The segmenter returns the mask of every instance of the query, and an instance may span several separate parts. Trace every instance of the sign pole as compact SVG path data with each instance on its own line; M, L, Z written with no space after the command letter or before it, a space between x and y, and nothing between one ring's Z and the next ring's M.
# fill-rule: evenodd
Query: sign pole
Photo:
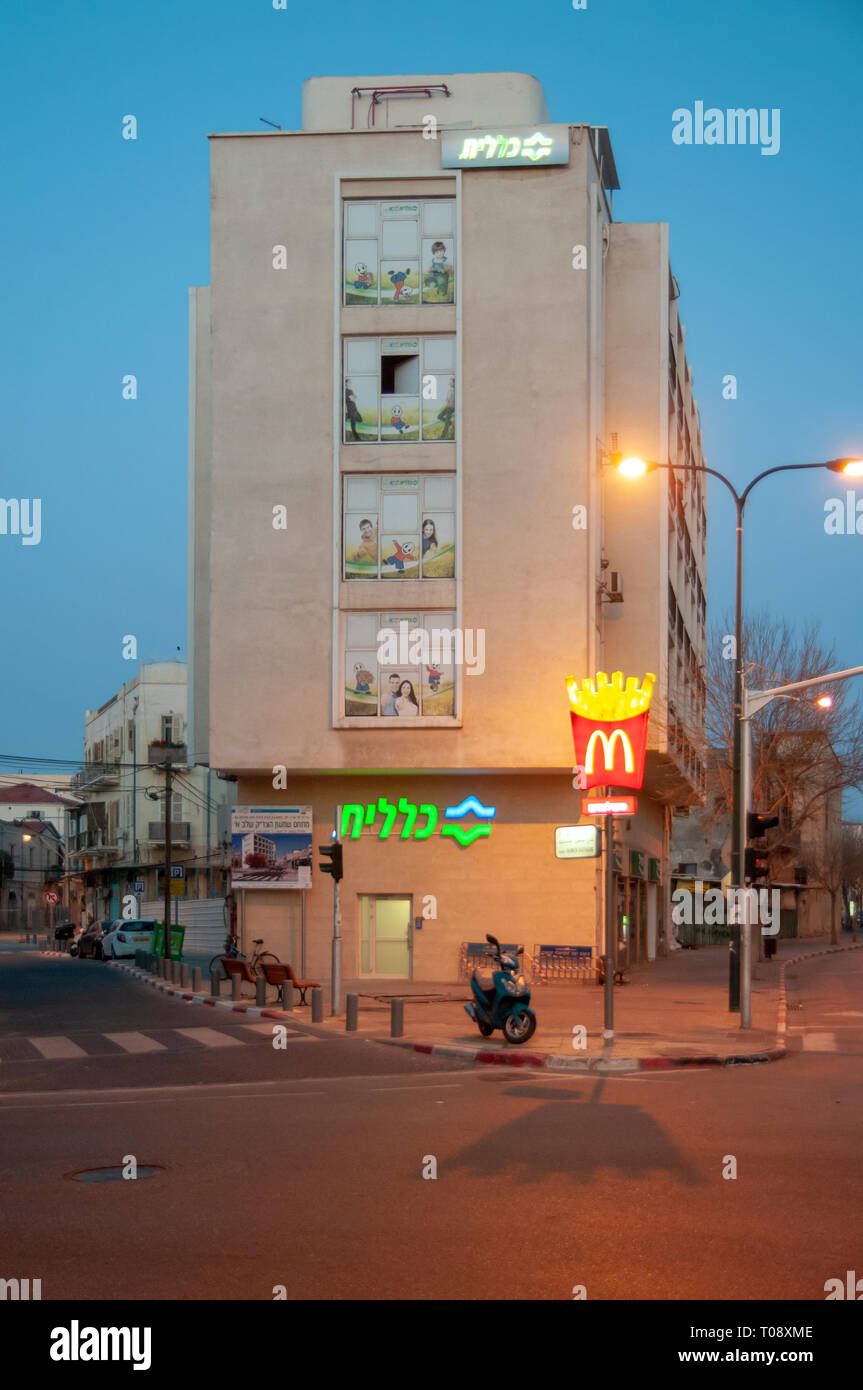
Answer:
M606 876L605 883L605 949L604 1012L603 1043L610 1045L614 1039L614 969L615 951L614 932L615 926L614 899L615 875L614 877L613 815L609 813L605 817ZM608 787L605 795L610 799L612 795L612 788Z
M335 1016L340 1013L341 987L341 943L340 887L339 880L334 877L334 911L332 949L331 988L331 1014ZM334 842L341 843L341 829L342 807L338 805L335 809Z
M170 960L171 890L170 886L171 876L172 852L172 825L171 821L172 807L172 780L170 756L165 763L165 894L164 902L165 912L165 932L164 955L165 960Z

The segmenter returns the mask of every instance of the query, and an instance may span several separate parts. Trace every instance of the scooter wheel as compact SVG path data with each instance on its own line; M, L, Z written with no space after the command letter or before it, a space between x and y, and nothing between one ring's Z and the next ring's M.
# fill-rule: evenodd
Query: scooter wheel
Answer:
M533 1013L528 1010L519 1015L507 1014L503 1024L503 1032L507 1041L513 1044L522 1044L526 1042L532 1037L536 1027L536 1019Z
M478 1020L478 1027L480 1032L483 1037L487 1037L491 1036L494 1030L494 1026Z

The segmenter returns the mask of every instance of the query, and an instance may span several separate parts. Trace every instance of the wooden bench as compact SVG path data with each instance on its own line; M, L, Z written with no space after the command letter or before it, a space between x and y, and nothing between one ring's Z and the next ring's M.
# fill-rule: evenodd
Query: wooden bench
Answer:
M298 980L290 964L261 961L260 968L268 984L280 990L282 985L286 980L290 980L294 988L300 993L302 1006L306 1005L305 991L309 988L320 988L319 983L306 980Z
M232 976L238 975L241 981L255 985L256 977L252 972L246 959L232 956L222 956L222 964L226 977L230 980Z

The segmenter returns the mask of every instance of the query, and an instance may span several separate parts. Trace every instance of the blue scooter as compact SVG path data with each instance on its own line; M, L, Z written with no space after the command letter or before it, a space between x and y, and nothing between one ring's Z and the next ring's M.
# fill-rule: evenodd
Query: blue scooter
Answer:
M528 1006L532 994L522 974L517 974L519 967L517 954L502 954L499 942L494 936L486 933L486 939L494 949L488 953L499 968L492 970L492 983L483 983L476 968L472 973L471 986L474 998L472 1003L464 1003L465 1010L476 1023L482 1036L489 1037L496 1028L501 1028L507 1042L520 1045L531 1038L536 1028L536 1016ZM520 946L518 955L524 951Z

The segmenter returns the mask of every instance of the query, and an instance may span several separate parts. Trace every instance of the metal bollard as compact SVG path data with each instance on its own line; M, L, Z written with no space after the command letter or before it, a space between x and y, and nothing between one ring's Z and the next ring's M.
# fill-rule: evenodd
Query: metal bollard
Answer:
M171 960L170 965L172 983L179 984L181 977L181 965L179 961Z
M231 996L233 1001L239 1001L241 997L240 988L241 990L241 978L239 972L234 972L231 977Z
M346 994L346 1031L356 1031L358 1027L358 995L354 994Z
M323 990L317 987L312 990L311 1021L317 1023L323 1022Z
M199 965L192 968L192 983L191 985L192 991L196 993L201 992L202 986L202 969Z
M255 982L255 991L256 1005L266 1005L266 978L262 975L257 975Z
M394 997L391 1001L391 1018L390 1037L402 1037L404 1033L404 999Z
M210 990L211 996L220 996L221 992L221 975L218 967L213 967L210 972Z
M184 988L189 988L191 981L191 967L185 963L181 963L181 986Z
M288 978L282 982L281 989L281 1001L282 1009L286 1011L293 1011L294 1005L294 997L293 982Z

